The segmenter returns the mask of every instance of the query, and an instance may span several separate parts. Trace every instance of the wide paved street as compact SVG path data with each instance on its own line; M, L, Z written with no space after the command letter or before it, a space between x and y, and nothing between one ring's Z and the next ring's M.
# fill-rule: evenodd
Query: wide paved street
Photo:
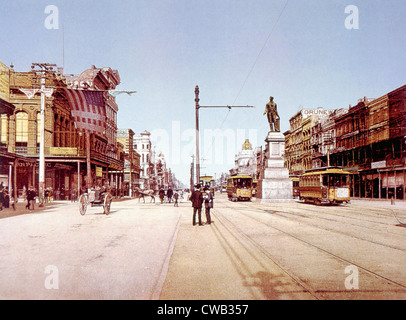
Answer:
M406 205L400 201L391 206L389 202L367 201L356 201L344 206L316 206L297 202L268 204L256 202L229 202L224 195L217 194L212 212L213 225L192 226L191 203L185 200L177 207L167 203L162 204L132 200L113 202L111 215L102 215L102 208L90 208L85 216L80 216L75 203L63 202L43 211L0 219L0 299L10 299L221 299L406 299L406 228L401 224L406 222Z
M102 214L104 208L98 207L89 208L85 216L80 215L76 204L66 202L55 207L38 213L21 215L0 220L0 298L27 299L157 299L165 276L165 271L178 229L181 212L170 207L166 211L157 205L140 205L137 200L113 202L109 216ZM56 274L59 280L57 289L52 288L48 289L46 285Z

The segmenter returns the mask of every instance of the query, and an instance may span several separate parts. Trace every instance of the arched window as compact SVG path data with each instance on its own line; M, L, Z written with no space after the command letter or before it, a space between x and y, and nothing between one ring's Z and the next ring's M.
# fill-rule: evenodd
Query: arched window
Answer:
M25 146L28 141L28 114L25 112L18 112L16 115L16 143L25 143Z

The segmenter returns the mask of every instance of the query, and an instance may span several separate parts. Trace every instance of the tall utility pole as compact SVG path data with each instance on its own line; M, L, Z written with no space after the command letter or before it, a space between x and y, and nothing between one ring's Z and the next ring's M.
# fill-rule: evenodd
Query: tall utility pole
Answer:
M197 85L195 88L195 105L196 127L196 180L198 184L200 181L200 165L199 158L200 160L199 153L199 109L202 108L227 108L231 110L231 108L254 108L254 106L200 106L199 103L200 99L199 98L199 88Z
M197 185L200 181L200 167L199 142L199 93L199 88L197 85L195 88L195 110L196 130L196 178Z
M193 179L194 175L194 157L196 156L192 155L192 160L190 172L190 189L191 191L194 190L194 177Z
M54 73L53 67L56 67L56 64L42 63L33 63L32 68L34 72L41 72L41 96L40 119L40 139L39 162L39 184L40 206L44 205L43 204L44 193L45 187L45 103L46 103L45 99L46 95L51 95L52 91L47 92L46 85L46 75L50 73ZM34 70L36 66L41 69Z

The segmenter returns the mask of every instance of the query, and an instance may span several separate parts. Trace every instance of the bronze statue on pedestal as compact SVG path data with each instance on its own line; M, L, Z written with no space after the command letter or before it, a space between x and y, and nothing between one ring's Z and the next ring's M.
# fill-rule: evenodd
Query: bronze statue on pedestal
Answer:
M273 101L273 97L271 96L269 101L266 105L265 111L264 111L263 115L267 114L267 118L270 126L270 132L280 132L280 118L278 114L277 108L277 104Z

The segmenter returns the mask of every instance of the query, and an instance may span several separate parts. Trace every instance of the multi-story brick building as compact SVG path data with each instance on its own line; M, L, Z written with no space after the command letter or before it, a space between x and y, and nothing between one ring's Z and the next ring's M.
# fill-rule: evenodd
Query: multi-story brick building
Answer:
M3 139L3 148L7 148L8 152L13 153L19 156L19 160L14 163L16 168L15 172L18 177L16 181L16 186L19 190L29 186L38 187L39 152L41 131L40 130L40 111L41 107L40 94L36 94L40 87L41 74L35 71L23 72L15 72L12 66L8 72L9 82L9 100L15 107L13 114L8 115L2 114L3 134L8 139ZM78 172L80 172L80 162L77 158L76 161L65 160L65 155L78 155L78 150L85 148L85 139L79 133L74 124L68 102L63 89L65 85L59 74L51 73L46 76L45 87L53 89L52 96L45 97L45 129L44 134L46 162L45 181L47 186L60 191L62 195L68 195L70 188L78 188L79 184Z
M302 174L307 169L312 168L312 164L313 158L312 159L313 150L311 138L312 136L312 129L318 119L325 118L329 116L333 111L320 108L316 109L302 109L289 119L290 129L284 133L285 137L285 167L288 169L291 176L296 176Z
M124 147L125 156L124 161L124 185L125 190L128 190L128 195L132 196L133 192L132 191L136 188L140 188L140 155L134 148L134 134L133 130L129 129L117 129L117 141L121 143ZM115 174L119 175L119 171Z
M310 142L312 147L312 168L324 167L330 165L330 152L336 148L336 140L335 123L334 119L338 116L343 115L349 111L346 109L337 109L332 112L328 117L321 118L313 125L312 129Z
M116 124L118 108L113 99L108 94L108 90L113 89L119 82L118 73L108 68L100 69L89 69L85 78L94 80L89 84L83 80L80 87L67 86L66 79L64 75L58 71L47 73L45 82L45 86L49 90L45 99L44 132L41 132L41 119L40 115L41 103L39 94L40 90L42 73L34 70L27 72L15 72L12 66L9 70L2 65L1 80L1 90L4 95L8 96L8 103L14 107L13 111L1 109L1 149L15 155L13 163L13 180L17 190L30 186L38 187L38 177L40 136L44 134L45 148L45 187L51 187L55 190L59 190L62 198L67 198L71 189L75 189L79 191L84 187L89 187L95 184L109 183L109 174L112 170L119 171L123 169L124 159L116 140L117 128Z
M145 130L138 135L134 136L134 143L133 141L134 150L136 150L140 156L140 171L139 184L141 189L154 189L155 187L152 181L153 169L151 163L152 153L151 133Z
M388 198L405 199L405 161L406 157L405 138L406 96L406 85L376 99L363 99L355 106L349 109L348 114L335 119L337 135L337 147L332 156L332 163L343 167L352 172L351 191L353 197L372 198Z
M312 148L312 168L330 165L342 167L351 172L351 193L353 197L386 199L405 199L406 167L406 85L376 99L361 98L355 106L344 109L333 110L327 117L319 117L317 121L310 125L311 129L310 144ZM308 127L302 114L298 113L290 119L291 127L285 134L285 162L292 176L301 174L308 167L307 154L307 136Z

